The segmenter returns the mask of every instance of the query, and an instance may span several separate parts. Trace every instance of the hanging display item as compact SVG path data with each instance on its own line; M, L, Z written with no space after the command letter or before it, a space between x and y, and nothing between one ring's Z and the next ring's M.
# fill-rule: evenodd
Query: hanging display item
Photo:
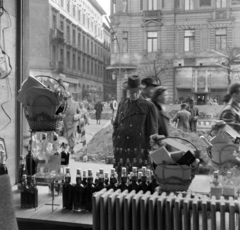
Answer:
M7 154L5 142L3 138L0 138L0 175L8 174L8 170L6 166L6 161L8 157Z

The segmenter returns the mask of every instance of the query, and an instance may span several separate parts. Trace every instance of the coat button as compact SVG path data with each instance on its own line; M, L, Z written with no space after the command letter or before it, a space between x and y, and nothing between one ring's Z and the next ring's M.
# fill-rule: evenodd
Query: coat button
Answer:
M129 139L129 136L127 136L127 139Z
M120 136L117 137L120 138Z
M132 124L130 124L130 127L132 127Z

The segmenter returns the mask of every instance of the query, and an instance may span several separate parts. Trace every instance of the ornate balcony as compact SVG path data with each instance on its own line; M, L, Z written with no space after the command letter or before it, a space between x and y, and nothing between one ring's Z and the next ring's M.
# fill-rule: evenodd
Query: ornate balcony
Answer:
M62 43L63 43L65 39L64 38L64 32L58 29L51 29L51 38L53 42Z

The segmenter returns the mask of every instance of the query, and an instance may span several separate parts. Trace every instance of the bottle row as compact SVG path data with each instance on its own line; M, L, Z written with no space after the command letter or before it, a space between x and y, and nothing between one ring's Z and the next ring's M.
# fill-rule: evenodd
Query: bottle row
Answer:
M83 171L83 175L81 175L81 170L77 168L76 181L76 185L72 184L71 181L70 168L67 168L66 171L65 181L62 187L63 209L72 210L78 212L82 210L92 211L92 195L96 192L100 191L105 188L108 190L113 189L115 192L118 188L122 191L126 190L130 191L134 190L137 192L141 190L145 193L147 191L151 191L152 194L158 186L158 184L155 177L151 171L144 166L140 171L135 167L132 168L132 172L128 176L126 167L122 167L121 172L120 180L118 180L118 175L114 168L111 169L110 178L108 173L101 169L96 174L95 180L93 176L92 170L88 170L88 174L86 177L86 171Z
M34 176L31 177L31 180L29 184L27 180L27 175L24 174L22 177L22 182L20 190L21 192L21 208L37 208L38 206L38 189L36 185L36 181Z
M116 161L118 161L122 158L124 162L124 164L127 158L129 159L132 164L135 157L136 159L139 158L143 161L148 160L149 154L149 150L144 149L140 149L134 148L136 149L124 148L114 148L113 150Z

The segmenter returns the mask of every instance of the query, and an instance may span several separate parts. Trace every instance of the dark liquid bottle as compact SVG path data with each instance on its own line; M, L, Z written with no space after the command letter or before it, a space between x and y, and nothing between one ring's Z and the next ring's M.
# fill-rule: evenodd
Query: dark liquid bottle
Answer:
M0 175L8 174L8 170L6 166L6 155L5 151L1 150L0 153Z
M87 185L87 172L85 169L83 172L83 178L82 183L84 187Z
M87 184L84 188L85 200L86 203L85 208L87 211L91 211L92 209L92 196L95 191L95 186L93 184L93 175L92 170L88 170L88 180Z
M120 184L118 185L118 189L122 190L120 191L122 192L127 189L128 189L127 180L127 171L125 167L122 167L122 171L121 180Z
M129 174L130 173L132 168L131 165L129 158L127 158L126 162L126 166L127 174Z
M138 167L137 161L135 157L133 160L132 168L133 167Z
M70 169L68 166L66 169L65 183L64 181L62 194L63 202L63 209L68 210L72 210L72 193L73 187L71 183L71 180Z
M95 187L95 192L96 192L100 191L106 187L104 183L104 170L102 169L100 169L99 174L99 182L98 183Z
M36 180L34 176L32 176L31 181L30 188L30 192L29 196L30 204L31 208L37 208L38 206L38 189L36 185Z
M132 177L131 181L132 179L132 181L129 186L128 189L130 193L133 189L134 190L136 191L136 194L139 190L139 186L137 182L137 176L138 176L137 172L137 168L135 167L132 168L132 174L133 172Z
M29 178L36 173L36 169L37 165L36 161L34 159L33 154L32 154L30 145L28 150L28 154L26 156L26 168L27 172L30 177Z
M74 186L73 193L73 204L74 210L75 212L79 212L83 210L85 203L84 191L84 187L82 183L81 174L81 170L79 169L77 169L76 180L76 185Z
M151 171L151 181L148 186L148 189L151 193L152 195L155 191L155 188L159 186L153 173Z
M109 177L107 171L105 174L104 182L106 187L110 186L109 185Z
M143 166L143 162L142 159L139 159L138 167L140 170Z
M115 170L113 167L111 170L110 180L110 184L107 186L107 190L113 189L115 192L117 190L116 183L117 183L117 179L115 177Z
M117 171L118 176L118 180L120 180L122 168L123 166L123 159L121 158L118 164Z
M27 175L23 175L22 179L21 194L21 208L28 208L30 207L29 202L30 204L29 199L29 187L27 183Z
M142 172L139 171L138 174L138 184L140 185L142 181L141 178L142 180Z
M99 172L96 172L96 176L94 182L95 187L98 185L99 181Z
M25 164L24 163L24 158L22 154L20 157L20 161L18 173L18 188L19 192L21 189L22 181L22 177L25 173L26 174Z
M139 189L143 191L143 193L147 192L148 191L147 176L146 171L146 167L142 167L142 171L141 182L139 185Z

